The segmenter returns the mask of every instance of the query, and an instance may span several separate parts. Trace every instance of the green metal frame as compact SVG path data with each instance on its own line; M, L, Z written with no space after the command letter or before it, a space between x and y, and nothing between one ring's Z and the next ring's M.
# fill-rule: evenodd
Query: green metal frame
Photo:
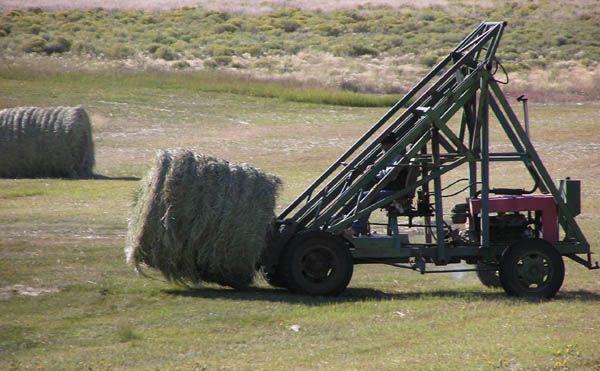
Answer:
M555 244L559 252L591 268L590 247L584 236L553 182L494 77L493 70L498 66L495 55L505 26L505 22L483 22L477 27L340 157L278 216L279 238L271 250L272 264L276 264L277 254L296 233L306 230L323 230L342 236L353 245L352 254L356 262L394 262L410 257L427 260L441 265L453 262L456 258L479 257L489 259L499 256L506 247L494 244L490 239L489 224L489 194L495 190L490 189L489 166L492 161L522 161L541 191L552 194L557 205L560 225L570 237ZM413 194L419 189L434 196L433 211L436 243L402 244L396 227L392 236L376 237L351 237L343 232L359 217L405 196ZM445 239L445 225L443 221L442 188L441 176L466 163L469 167L469 192L471 197L481 194L481 240L478 246L449 246ZM489 120L490 110L497 118L513 146L515 152L489 153ZM403 167L419 169L420 175L405 188L374 203L373 198L393 180ZM449 120L462 109L462 119L458 133L447 125ZM382 140L392 133L398 140L385 154L382 150ZM377 172L389 166L395 166L383 179L376 179ZM589 254L586 261L575 254Z

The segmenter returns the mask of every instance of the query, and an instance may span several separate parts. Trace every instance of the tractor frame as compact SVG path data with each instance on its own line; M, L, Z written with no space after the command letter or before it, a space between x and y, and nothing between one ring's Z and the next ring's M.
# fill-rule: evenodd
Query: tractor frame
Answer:
M315 295L337 295L348 286L354 264L384 263L425 273L477 271L483 282L493 286L502 286L509 295L532 297L551 297L560 289L564 274L563 256L592 269L599 267L592 262L590 246L575 219L580 209L580 181L566 179L557 187L499 86L507 81L496 80L496 72L503 69L495 55L506 26L506 22L483 22L478 26L286 208L275 219L275 231L261 263L262 271L269 282L296 292ZM532 178L533 189L491 187L490 164L507 161L522 162ZM460 231L444 219L444 191L458 182L443 186L442 176L460 167L468 167L467 186L461 190L469 194L464 204L454 205L452 220L467 227ZM350 230L354 220L381 208L387 209L387 233L379 235L358 235ZM512 146L509 152L490 152L490 118L493 114ZM401 233L400 227L423 227L424 242L410 243L407 233ZM442 266L463 262L477 265L472 269L427 270L427 264ZM404 183L383 197L378 196L401 176ZM397 140L386 152L382 142L391 135ZM450 119L461 113L460 125L451 125ZM413 218L420 218L421 224L414 223Z

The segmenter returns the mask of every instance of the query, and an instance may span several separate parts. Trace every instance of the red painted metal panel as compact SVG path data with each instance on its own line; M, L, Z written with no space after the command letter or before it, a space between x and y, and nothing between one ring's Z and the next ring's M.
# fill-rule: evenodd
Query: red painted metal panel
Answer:
M493 197L489 198L489 213L497 212L536 211L541 212L542 223L541 232L544 239L551 243L558 242L559 234L557 208L552 195L540 194L535 195L509 196ZM471 215L477 215L480 211L480 199L471 199L470 202Z

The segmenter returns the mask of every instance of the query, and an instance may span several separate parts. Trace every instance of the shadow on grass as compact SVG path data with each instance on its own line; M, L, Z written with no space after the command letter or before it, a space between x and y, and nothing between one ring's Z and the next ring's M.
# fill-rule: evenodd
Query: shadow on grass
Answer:
M527 300L508 297L503 291L472 291L450 290L438 290L419 292L401 292L391 293L369 288L348 288L338 297L309 296L294 294L284 289L268 288L251 288L241 291L223 288L199 288L197 289L175 289L163 290L167 294L177 296L211 299L221 299L251 301L258 301L281 302L305 305L317 305L329 303L338 303L360 301L412 300L416 299L457 298L472 300L509 301L539 302L541 300ZM564 301L600 301L600 294L587 291L580 290L578 291L560 291L553 300Z
M133 181L138 181L142 179L139 177L130 176L112 177L99 174L94 174L91 179L104 180L114 180Z

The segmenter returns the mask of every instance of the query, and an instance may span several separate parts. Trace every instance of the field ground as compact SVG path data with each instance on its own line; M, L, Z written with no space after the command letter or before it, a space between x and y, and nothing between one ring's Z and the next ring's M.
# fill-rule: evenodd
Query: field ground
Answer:
M213 286L192 290L182 289L161 280L141 277L123 262L128 203L137 182L130 178L143 176L159 148L186 147L231 160L249 162L282 177L286 185L277 207L284 207L381 114L386 108L357 108L320 105L170 87L151 73L142 74L144 85L123 75L108 82L94 80L93 74L49 74L30 79L5 69L0 72L0 108L27 105L83 105L92 115L97 161L96 172L109 179L80 181L48 179L0 180L0 362L2 368L31 369L473 369L600 369L600 276L568 261L565 284L555 300L538 303L510 299L501 291L482 287L473 274L427 275L380 266L358 266L349 288L340 298L315 298L293 295L258 282L257 287L241 292ZM597 252L600 240L600 129L600 106L596 103L531 106L534 141L554 178L569 176L583 180L583 212L578 220ZM498 185L511 181L506 168L499 168L495 174L504 176ZM493 143L500 148L506 143L499 139ZM523 177L511 171L517 181Z

